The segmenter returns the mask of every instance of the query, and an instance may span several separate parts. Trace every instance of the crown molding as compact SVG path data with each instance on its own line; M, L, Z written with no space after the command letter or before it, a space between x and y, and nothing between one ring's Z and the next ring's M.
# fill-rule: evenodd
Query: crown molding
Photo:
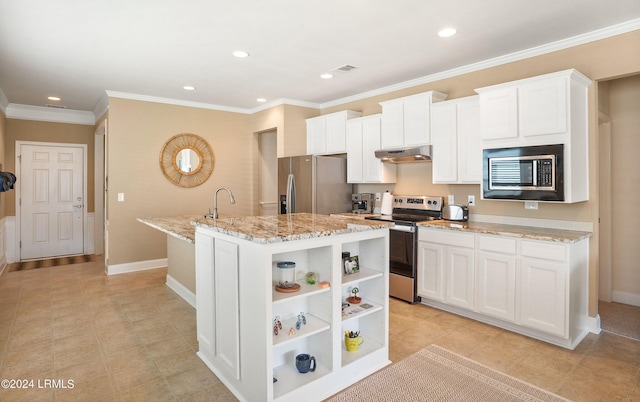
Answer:
M10 103L0 88L0 108L8 118L92 125L107 111L110 97L222 111L246 114L252 114L282 105L290 105L318 109L324 109L425 84L452 77L538 56L626 33L640 29L640 19L635 19L626 22L536 47L452 69L346 97L323 103L316 103L283 98L250 109L203 103L113 91L107 90L92 112L63 109L56 109Z
M640 29L640 19L636 19L605 28L536 47L479 62L410 80L351 96L320 104L321 109L332 107L363 99L417 86L448 78L526 59L573 47L580 45L634 31Z
M106 91L100 99L97 105L94 107L93 112L95 119L96 122L107 112L109 104L109 100Z
M6 118L27 120L42 121L73 124L88 125L95 125L96 120L94 114L88 111L84 111L64 109L57 109L45 107L17 104L10 103L6 109Z
M203 103L199 102L187 101L169 98L151 96L113 91L107 90L106 92L109 98L117 98L141 101L165 104L213 110L232 112L245 114L249 114L250 110L248 109Z

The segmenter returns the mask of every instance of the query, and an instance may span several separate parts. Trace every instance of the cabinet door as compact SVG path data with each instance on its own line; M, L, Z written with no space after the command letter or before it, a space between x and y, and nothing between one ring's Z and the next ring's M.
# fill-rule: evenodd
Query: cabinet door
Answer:
M405 100L403 113L404 119L404 145L407 146L431 144L430 131L430 107L431 101L430 96L421 96L411 97Z
M215 242L214 265L214 289L216 325L215 329L216 351L216 359L227 371L237 379L240 379L240 363L239 314L240 310L239 305L238 245L218 238Z
M449 101L431 105L431 133L433 145L432 179L433 183L454 183L458 181L457 164L458 159L457 138L457 105Z
M476 310L481 313L508 321L515 322L515 307L516 267L515 256L503 254L479 251L476 275L477 291L477 297Z
M347 121L346 125L347 149L347 183L359 183L363 182L363 158L364 152L363 131L362 119L352 119Z
M552 78L542 79L521 85L518 89L519 113L520 135L525 137L530 136L550 134L562 134L568 132L568 81L566 77L554 77Z
M498 89L480 93L480 116L482 135L482 140L510 139L518 137L518 108L517 87L510 87L508 88Z
M322 154L326 153L326 140L325 129L326 125L325 123L325 119L321 117L306 120L307 126L307 154L312 155Z
M517 290L519 305L519 317L521 325L563 337L567 337L567 316L566 268L565 264L530 258L522 258Z
M457 178L459 183L467 183L480 184L482 181L482 140L480 126L480 111L478 97L474 97L466 101L458 103L456 120L457 124L457 141L458 145L457 152ZM434 169L437 160L434 157Z
M326 153L342 153L346 152L346 123L347 121L345 113L339 113L326 116L325 128L326 140Z
M385 149L402 147L404 144L403 103L399 101L397 102L386 103L382 106L381 129L381 148Z
M446 286L445 301L447 304L469 309L474 309L474 249L454 247L449 246L445 248L445 280Z
M363 124L362 128L363 132L362 137L363 141L362 148L363 153L362 157L363 169L363 181L367 183L392 183L396 181L396 164L382 163L375 155L375 151L381 149L381 121L380 117L371 117L363 120Z
M196 294L197 336L199 353L203 354L208 361L213 361L215 356L215 310L214 297L211 290L214 288L214 277L213 273L214 261L214 238L196 232L195 246L196 250Z
M443 288L444 274L443 276L444 254L444 246L426 242L418 242L417 294L422 297L442 301L444 300Z

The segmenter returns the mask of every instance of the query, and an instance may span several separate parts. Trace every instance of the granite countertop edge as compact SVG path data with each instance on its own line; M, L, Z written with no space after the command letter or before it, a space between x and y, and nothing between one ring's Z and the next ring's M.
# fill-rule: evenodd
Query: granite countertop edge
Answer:
M549 241L567 243L574 243L593 236L592 232L579 231L518 225L513 225L471 221L463 222L438 220L418 223L419 227L437 228L438 229L458 231L469 233L475 233L495 235L501 235L534 240Z
M280 233L275 233L284 228L276 224L284 225L286 217L282 215L274 217L248 217L226 218L219 219L215 222L209 218L200 218L191 222L194 226L204 228L230 236L260 244L269 244L325 237L364 231L383 229L391 227L392 223L377 221L365 221L355 218L332 217L328 215L302 214L294 214L305 229L284 230ZM253 228L249 225L266 220L268 224L277 226L258 229ZM324 221L315 225L307 224L305 219L317 219Z

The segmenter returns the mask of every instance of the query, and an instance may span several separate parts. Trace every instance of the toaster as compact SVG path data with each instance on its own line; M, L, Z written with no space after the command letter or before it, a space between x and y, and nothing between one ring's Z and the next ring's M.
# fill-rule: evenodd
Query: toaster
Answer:
M443 207L442 214L442 218L446 220L455 221L468 221L469 213L467 206L457 205L447 205Z

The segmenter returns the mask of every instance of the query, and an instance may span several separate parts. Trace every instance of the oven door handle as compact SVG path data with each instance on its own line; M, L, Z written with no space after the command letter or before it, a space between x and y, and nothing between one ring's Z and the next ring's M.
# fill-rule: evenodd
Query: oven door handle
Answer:
M393 230L405 232L415 232L415 228L412 226L396 225L392 227L390 227L390 230Z

